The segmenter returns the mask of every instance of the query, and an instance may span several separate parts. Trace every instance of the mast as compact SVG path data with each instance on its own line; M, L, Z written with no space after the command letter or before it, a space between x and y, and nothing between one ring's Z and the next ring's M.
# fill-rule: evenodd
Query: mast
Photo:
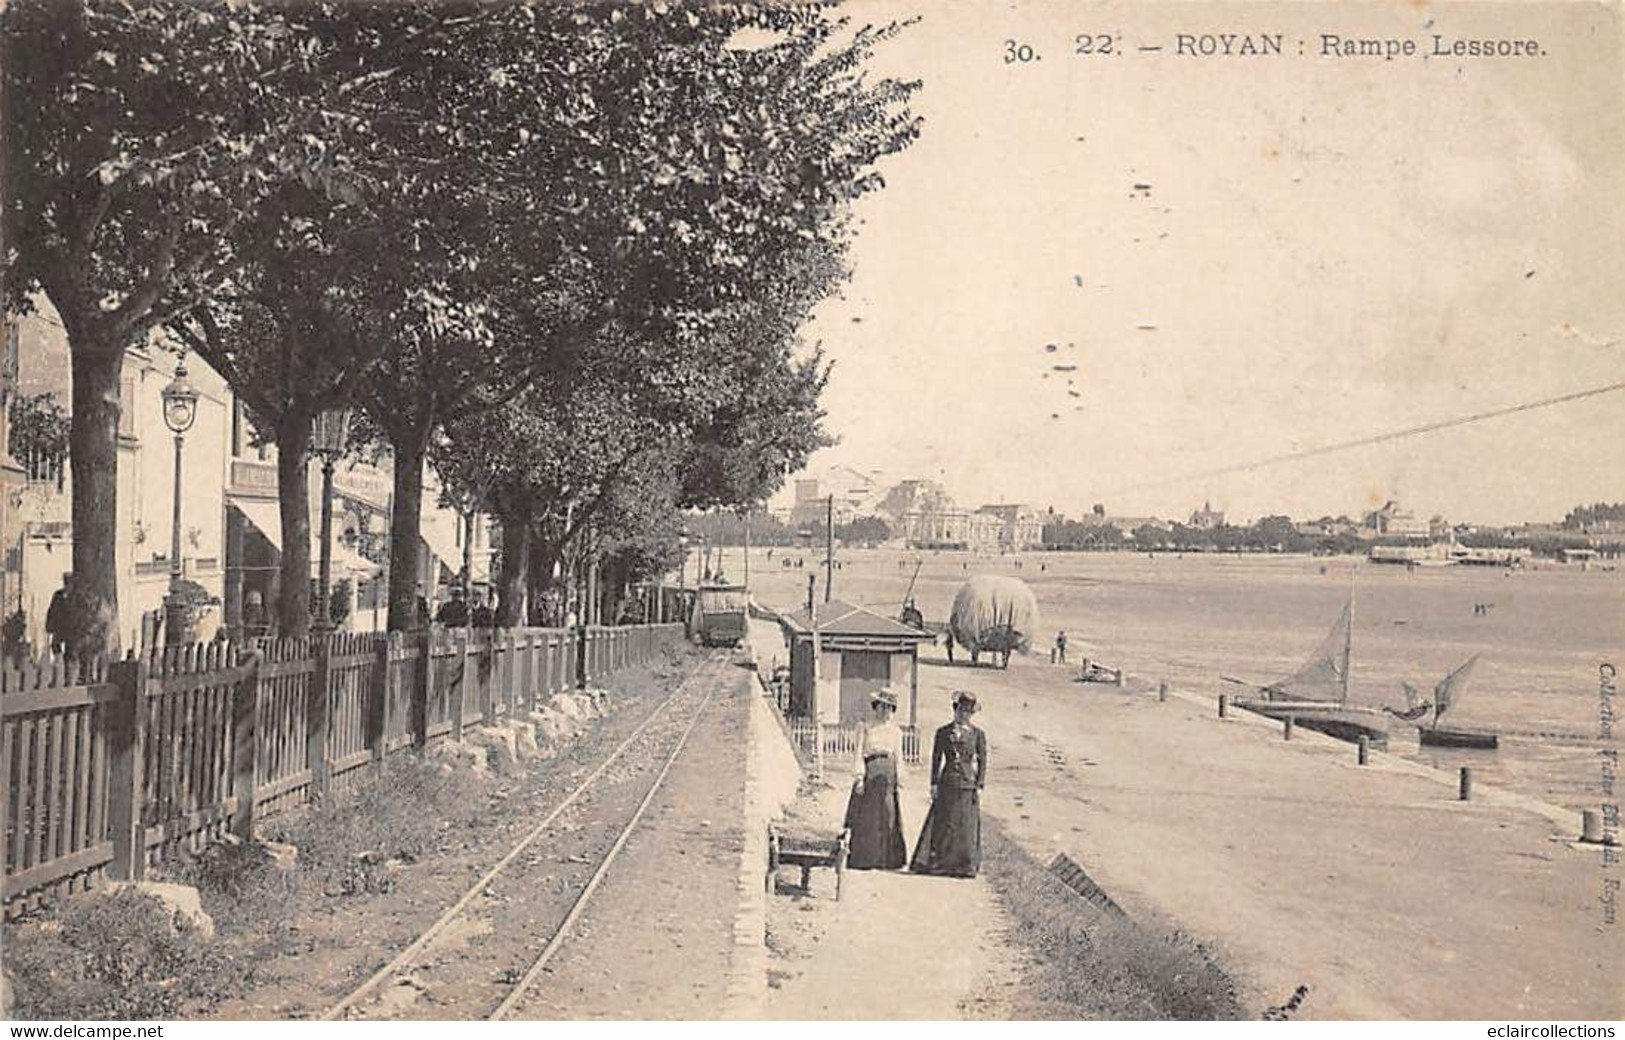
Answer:
M1350 594L1347 607L1347 623L1345 633L1345 644L1343 652L1342 683L1342 703L1347 704L1350 687L1350 669L1355 603L1355 578L1357 571L1358 561L1351 567Z

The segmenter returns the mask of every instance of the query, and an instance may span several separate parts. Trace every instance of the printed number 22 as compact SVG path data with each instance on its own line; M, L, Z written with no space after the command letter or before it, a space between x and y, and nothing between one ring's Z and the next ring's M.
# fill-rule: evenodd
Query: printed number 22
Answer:
M1113 37L1108 34L1095 35L1089 34L1080 34L1075 38L1076 48L1075 54L1086 55L1095 54L1108 55L1113 53Z

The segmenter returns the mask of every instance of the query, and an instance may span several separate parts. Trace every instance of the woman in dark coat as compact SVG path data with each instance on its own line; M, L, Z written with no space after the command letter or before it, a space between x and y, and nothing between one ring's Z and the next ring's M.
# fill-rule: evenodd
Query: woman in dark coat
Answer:
M847 866L856 869L900 869L907 864L907 851L901 823L899 800L899 769L902 758L902 732L892 720L897 708L898 696L891 689L880 689L872 697L872 719L864 729L854 782L845 817L845 826L852 831Z
M954 721L936 730L932 751L931 803L914 855L911 870L917 873L973 878L979 872L981 852L979 806L979 793L985 782L987 763L986 735L969 721L977 709L976 696L966 691L956 691L954 701Z

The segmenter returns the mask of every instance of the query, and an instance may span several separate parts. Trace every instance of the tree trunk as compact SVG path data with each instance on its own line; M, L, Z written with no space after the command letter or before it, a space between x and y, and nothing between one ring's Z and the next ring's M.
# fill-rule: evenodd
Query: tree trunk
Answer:
M311 429L309 415L288 414L277 430L279 507L282 539L278 612L278 635L283 638L295 638L308 635L311 623L310 607L311 545L308 463Z
M529 624L525 595L531 544L531 529L527 520L505 515L501 518L503 545L498 581L497 624L501 627L513 627Z
M427 624L428 618L420 616L418 600L421 530L421 504L423 491L424 467L430 422L411 430L391 431L391 443L394 459L394 496L391 528L387 627L389 631L415 631Z
M118 435L120 412L120 385L124 352L119 346L97 343L73 343L71 354L72 383L70 440L73 593L69 644L76 655L86 659L119 652L119 634L117 541L118 533Z
M546 614L543 624L557 626L563 624L563 613L559 606L563 589L559 580L554 577L554 568L562 559L562 549L555 541L539 537L533 533L529 539L528 564L532 602L545 608Z

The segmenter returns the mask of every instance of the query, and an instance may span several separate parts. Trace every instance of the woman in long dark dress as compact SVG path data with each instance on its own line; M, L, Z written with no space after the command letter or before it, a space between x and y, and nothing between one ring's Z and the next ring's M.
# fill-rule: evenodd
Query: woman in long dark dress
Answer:
M891 689L877 690L872 699L872 718L864 730L852 792L847 808L845 824L852 832L847 866L856 869L900 869L907 863L907 850L901 824L899 800L899 767L902 757L902 733L892 720L897 707L897 695Z
M933 741L931 784L932 801L915 850L911 870L917 873L973 878L979 872L981 853L979 807L979 792L985 783L988 754L985 734L969 720L978 708L975 695L966 691L956 691L954 701L954 721L937 730Z

